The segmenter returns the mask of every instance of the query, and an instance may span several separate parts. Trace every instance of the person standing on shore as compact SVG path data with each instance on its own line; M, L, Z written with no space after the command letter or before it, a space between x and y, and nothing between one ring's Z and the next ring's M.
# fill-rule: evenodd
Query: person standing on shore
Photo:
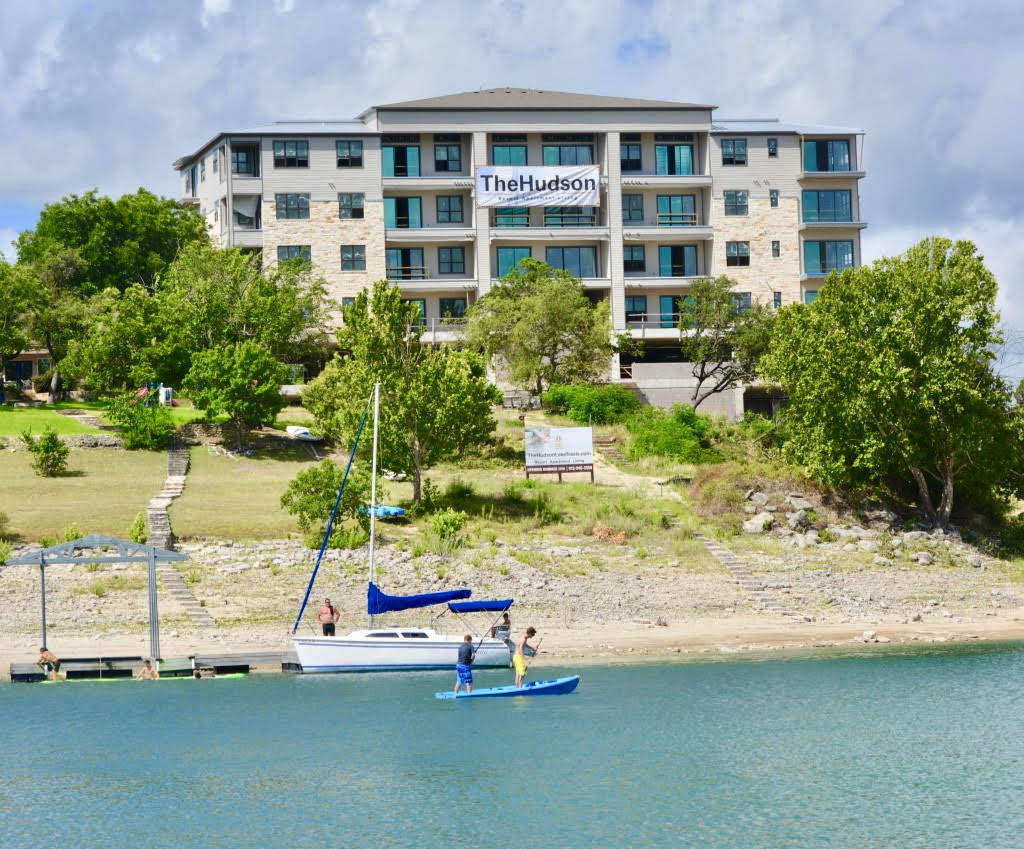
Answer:
M159 671L154 667L152 665L150 659L145 659L142 666L134 677L138 680L155 680L159 679Z
M458 659L456 665L456 673L457 677L453 693L458 694L461 685L465 684L467 693L471 693L473 681L471 667L475 654L472 644L472 635L465 635L463 644L459 646Z
M524 636L518 641L512 658L515 671L515 683L516 687L521 687L526 671L525 656L528 651L531 655L535 654L535 649L528 644L527 640L535 635L536 631L533 626L529 626L526 630Z
M318 613L318 619L322 626L322 630L323 636L335 636L335 626L340 616L338 609L332 605L329 598L325 598L324 602Z
M57 680L57 675L60 669L60 661L54 653L45 646L40 648L40 654L37 663L47 676L53 680Z

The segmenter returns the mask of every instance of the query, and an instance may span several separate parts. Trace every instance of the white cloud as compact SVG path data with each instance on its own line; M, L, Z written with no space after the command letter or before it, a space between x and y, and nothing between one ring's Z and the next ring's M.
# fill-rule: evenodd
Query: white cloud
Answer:
M200 18L203 27L207 29L212 18L221 16L228 13L231 8L231 0L203 0L202 5L202 10Z
M0 228L0 253L8 263L14 263L17 259L17 251L11 242L17 238L18 234L15 230L8 228Z

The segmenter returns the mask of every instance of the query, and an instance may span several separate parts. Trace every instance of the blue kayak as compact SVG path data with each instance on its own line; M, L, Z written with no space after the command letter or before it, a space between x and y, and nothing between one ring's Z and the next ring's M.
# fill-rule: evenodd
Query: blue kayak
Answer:
M542 681L530 682L518 688L514 685L479 689L475 689L471 692L461 691L457 694L452 691L437 692L434 696L438 699L459 699L526 696L567 694L575 690L580 682L580 675Z

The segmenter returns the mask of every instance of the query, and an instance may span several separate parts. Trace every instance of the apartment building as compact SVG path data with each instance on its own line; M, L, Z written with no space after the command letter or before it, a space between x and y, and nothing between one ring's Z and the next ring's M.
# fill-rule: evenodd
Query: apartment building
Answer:
M581 277L589 298L610 300L613 329L644 340L644 355L611 363L610 378L634 382L655 404L683 400L692 377L679 360L678 307L696 277L726 274L739 282L740 304L758 301L777 306L814 299L827 272L860 264L862 130L764 120L728 121L714 118L712 105L504 88L373 106L350 121L290 121L219 133L200 148L175 162L185 202L199 206L215 241L263 253L264 265L302 256L313 264L341 303L375 280L388 277L420 304L428 343L455 339L465 310L523 257L533 256ZM475 177L480 166L577 166L597 166L600 184L595 205L478 207ZM702 409L733 415L742 411L742 393L708 402Z

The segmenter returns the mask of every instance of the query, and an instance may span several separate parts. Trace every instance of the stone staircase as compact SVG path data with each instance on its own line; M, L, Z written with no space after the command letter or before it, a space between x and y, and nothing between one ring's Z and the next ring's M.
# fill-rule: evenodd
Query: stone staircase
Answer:
M197 627L211 629L216 628L216 622L191 591L178 570L172 563L158 563L157 568L158 575L165 587Z
M613 437L605 437L595 436L593 439L593 446L599 450L609 460L615 464L626 466L631 465L631 461L625 458L619 449L618 444Z
M755 609L764 610L786 616L793 616L797 615L765 589L764 583L752 575L747 566L740 558L704 535L696 534L695 536L715 558L727 568L754 604Z

